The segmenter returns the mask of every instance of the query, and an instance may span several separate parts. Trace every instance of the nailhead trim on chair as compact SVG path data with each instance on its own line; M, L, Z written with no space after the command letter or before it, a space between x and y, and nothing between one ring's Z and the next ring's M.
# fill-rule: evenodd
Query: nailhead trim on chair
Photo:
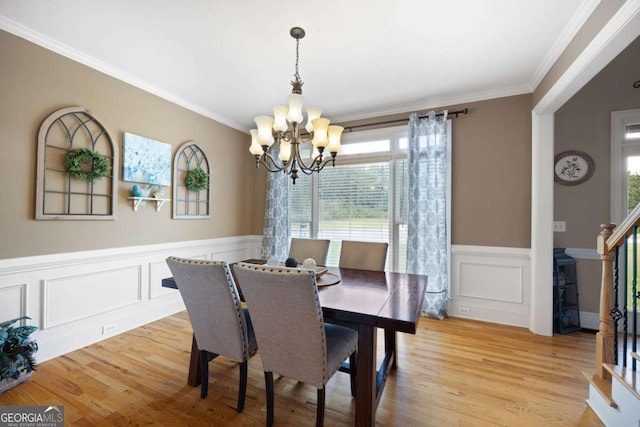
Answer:
M234 282L227 262L223 261L198 260L194 259L180 258L171 256L170 259L178 263L200 265L212 265L214 266L223 265L229 289L236 305L236 314L239 320L244 316L240 308L240 301L236 293L233 292ZM249 353L248 332L246 328L246 322L239 322L243 339L243 353L248 358L255 354L256 351Z
M314 275L314 283L316 273L312 270L283 267L268 266L266 265L254 265L246 263L242 263L246 267L258 271L273 273L300 274ZM323 323L320 323L320 329L321 337L325 351L323 355L325 361L327 357L326 350L326 337ZM323 367L323 380L325 384L329 381L328 380L338 369L331 372L330 373L326 371L326 363ZM314 294L317 305L317 307L320 307L317 285L314 290ZM323 320L323 316L321 308L320 308L317 314L319 318Z

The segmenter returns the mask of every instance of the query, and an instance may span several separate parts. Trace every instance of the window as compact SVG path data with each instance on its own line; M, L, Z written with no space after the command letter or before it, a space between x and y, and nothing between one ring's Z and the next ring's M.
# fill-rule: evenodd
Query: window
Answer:
M611 122L611 168L612 172L611 189L611 218L614 223L620 224L637 205L640 201L640 109L613 112ZM633 240L631 236L627 241L627 258L632 261ZM633 302L632 287L628 285L626 299L629 308ZM623 264L619 273L621 278L631 275L631 268L627 272ZM622 303L622 293L618 302Z
M626 157L626 168L627 176L626 191L627 209L626 211L627 215L635 208L640 201L640 155L634 155Z
M626 110L612 113L612 159L612 198L611 202L612 210L611 215L614 222L619 223L633 210L640 201L640 110Z
M640 140L640 123L632 123L634 124L629 124L625 126L625 132L624 139L627 141L636 140Z
M318 174L300 177L291 188L291 237L331 239L327 265L338 266L341 240L353 240L383 242L389 242L386 270L405 271L407 228L406 222L407 186L406 153L407 140L406 127L382 129L343 135L343 146L335 167L328 166Z

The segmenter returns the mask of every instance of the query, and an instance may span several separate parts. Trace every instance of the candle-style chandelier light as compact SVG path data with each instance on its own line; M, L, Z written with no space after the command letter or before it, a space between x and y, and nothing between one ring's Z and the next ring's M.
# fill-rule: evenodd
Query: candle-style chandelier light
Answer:
M307 134L301 135L300 126L304 119L302 111L303 102L302 91L303 82L301 81L298 69L299 63L299 42L305 35L304 28L294 27L290 30L290 34L296 41L296 58L294 79L291 83L293 92L288 96L289 107L277 106L273 108L274 116L259 116L254 119L259 129L251 129L252 142L249 151L255 156L257 168L262 164L271 172L284 172L292 178L294 185L300 171L308 175L321 170L329 163L335 166L335 159L341 145L340 139L343 130L342 126L330 125L330 119L321 117L322 110L317 107L308 107L307 112L307 118L305 127ZM300 144L311 142L313 149L309 150L311 154L308 164L304 162L300 149ZM268 153L269 147L275 143L279 145L279 158L276 159ZM331 156L325 155L327 151Z

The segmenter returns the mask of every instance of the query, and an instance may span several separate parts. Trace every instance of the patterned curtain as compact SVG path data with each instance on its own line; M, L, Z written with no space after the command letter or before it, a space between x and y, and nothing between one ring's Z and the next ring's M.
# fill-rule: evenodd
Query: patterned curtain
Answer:
M288 255L290 235L289 200L289 176L282 172L278 173L268 172L265 206L265 210L261 256L265 260L273 256L277 257L281 262L285 261ZM273 143L268 152L277 160L279 153L279 149L278 144Z
M408 228L407 273L429 275L428 285L422 310L425 315L441 319L447 316L448 284L448 250L447 209L447 153L448 143L446 115L439 117L432 111L427 118L422 119L415 113L410 116L408 133L409 141L407 158L409 179L408 196Z

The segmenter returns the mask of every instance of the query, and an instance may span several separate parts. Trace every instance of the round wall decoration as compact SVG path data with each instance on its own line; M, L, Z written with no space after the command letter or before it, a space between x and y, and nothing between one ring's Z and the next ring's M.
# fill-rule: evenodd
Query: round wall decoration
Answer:
M188 190L196 192L208 188L209 183L207 173L200 168L196 168L188 172L185 182Z
M101 154L88 148L70 150L65 157L65 171L73 178L93 182L101 179L107 176L111 169L108 158Z
M578 185L588 180L595 173L595 163L591 156L584 152L572 150L563 152L555 156L554 177L555 182L562 185Z

